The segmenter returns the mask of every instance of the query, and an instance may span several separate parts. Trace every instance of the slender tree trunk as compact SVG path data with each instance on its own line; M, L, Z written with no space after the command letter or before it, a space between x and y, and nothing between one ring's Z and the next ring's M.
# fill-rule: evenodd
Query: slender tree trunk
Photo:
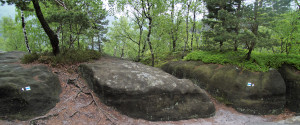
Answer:
M187 34L186 39L183 52L182 55L182 59L184 57L184 53L185 53L188 42L189 37L189 33L188 22L189 14L190 4L189 2L187 6L188 6L187 10L188 8L186 18L186 36Z
M73 39L72 33L70 33L69 36L69 49L71 48L73 41L72 43ZM70 21L69 23L70 27L69 25L70 31L74 30L72 28L72 22Z
M80 48L80 37L79 35L77 40L78 48L79 50Z
M155 59L153 50L150 39L152 27L152 18L151 17L147 18L149 19L149 31L147 37L147 39L148 43L152 58L152 66L154 66L154 61Z
M62 24L61 35L61 46L63 53L64 51L64 35L63 30L63 26Z
M174 0L172 0L172 6L171 15L171 19L172 23L171 21L172 26L171 29L171 33L172 47L172 51L175 52L176 48L176 43L175 38L174 34L175 36L174 31L174 17L175 5Z
M237 14L236 12L236 16L239 20L241 17L240 11L241 9L241 1L239 1L238 3ZM234 39L234 51L238 51L238 40L236 39ZM239 34L239 30L240 30L239 24L236 24L235 32L237 36Z
M139 26L140 34L138 44L138 56L137 60L139 63L141 56L141 44L142 38L143 30L142 26Z
M258 19L257 21L258 15L258 6L259 8L258 4L259 0L255 0L254 11L254 25L253 23L251 31L256 35L254 36L258 36ZM251 54L256 44L256 40L252 40L254 41L249 41L251 42L249 47L248 48L249 50L247 54L246 60L250 60L251 56ZM260 7L262 3L262 2L261 0L260 3Z
M220 43L219 48L220 48L220 52L222 52L223 41L218 42Z
M283 38L281 38L281 43L280 47L281 45L281 49L280 53L283 53Z
M117 47L115 45L114 49L114 53L113 56L116 57L116 55Z
M40 22L43 28L50 40L51 45L53 50L52 50L54 55L55 55L59 54L60 50L59 49L59 40L57 36L49 26L44 17L42 13L41 9L39 5L39 1L37 0L32 0L33 5L35 10L36 15Z
M92 50L94 50L94 38L92 36L92 40L90 41L92 41L91 46L92 44Z
M23 10L21 10L21 15L22 23L22 27L24 36L26 47L29 53L31 53L31 52L28 42L27 34L26 30L26 26L24 14Z
M250 60L251 58L251 54L254 48L254 45L251 45L249 48L249 50L247 54L246 60Z
M193 40L195 32L196 22L195 23L196 17L196 8L194 8L193 15L193 26L192 31L191 44L191 50L193 50Z
M144 57L144 53L146 48L146 41L145 41L143 46L141 54L142 54L141 57Z
M102 51L101 48L101 42L99 34L98 37L98 51L101 52Z

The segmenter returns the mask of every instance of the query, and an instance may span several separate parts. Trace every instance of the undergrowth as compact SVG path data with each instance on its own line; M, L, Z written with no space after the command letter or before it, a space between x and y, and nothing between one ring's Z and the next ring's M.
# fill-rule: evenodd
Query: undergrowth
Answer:
M246 55L247 51L229 51L225 52L211 51L196 51L189 53L184 59L184 60L189 61L201 61L205 63L227 64L232 64L253 71L263 71L263 72L267 71L271 68L278 69L283 64L288 64L293 66L300 70L300 55L293 55L279 54L275 54L263 53L253 52L249 61L245 60Z
M59 54L55 56L51 53L49 52L37 53L35 52L31 54L27 54L22 57L24 58L21 58L21 62L25 64L31 63L36 61L40 63L49 64L50 64L53 66L57 65L58 64L74 64L83 62L87 62L93 60L99 59L101 57L101 53L97 51L93 50L69 50L65 52L62 52Z
M162 53L155 55L155 67L160 67L165 64L171 61L177 61L182 59L182 52L178 51L179 52L168 52ZM145 56L143 59L142 57L140 62L146 65L147 65L151 66L152 60L151 55L149 55ZM188 52L185 53L185 54L186 55Z

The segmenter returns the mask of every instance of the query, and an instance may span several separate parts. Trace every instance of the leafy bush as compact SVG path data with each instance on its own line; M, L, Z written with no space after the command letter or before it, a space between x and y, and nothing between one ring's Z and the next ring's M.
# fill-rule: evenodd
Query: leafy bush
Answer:
M248 61L245 60L246 55L247 51L240 51L236 52L232 51L223 52L211 51L195 51L190 53L183 59L186 60L201 61L205 63L229 64L237 65L238 66L249 70L256 71L267 71L271 68L279 69L278 68L283 64L287 64L292 65L298 69L300 70L300 55L291 55L287 56L284 54L275 54L263 53L253 52L252 54L252 58Z
M72 50L74 49L63 52L55 56L51 53L47 52L41 53L40 54L34 53L25 55L21 60L22 63L30 63L36 61L38 61L39 63L52 64L50 65L65 64L74 64L83 62L87 62L93 60L99 59L101 57L101 53L97 51L91 50Z
M35 52L31 53L33 54L25 54L21 59L21 63L26 64L31 63L39 59L40 55Z

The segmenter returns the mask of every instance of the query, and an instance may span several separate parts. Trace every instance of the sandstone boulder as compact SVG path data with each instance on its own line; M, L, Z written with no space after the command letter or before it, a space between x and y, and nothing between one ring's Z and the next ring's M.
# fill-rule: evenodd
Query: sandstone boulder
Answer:
M229 65L205 64L199 61L179 61L168 63L162 66L163 70L180 78L188 78L196 82L200 86L205 89L219 100L229 105L231 105L237 110L242 113L263 115L266 114L278 114L282 112L284 108L285 104L285 99L286 87L284 81L281 76L279 72L275 70L271 70L267 72L252 72L247 70L243 70L237 67Z
M80 65L79 69L82 75L86 80L90 88L95 91L105 104L112 106L119 110L122 113L131 117L138 118L142 118L148 120L158 121L165 120L178 120L194 118L207 117L214 115L215 109L213 104L205 92L189 80L183 79L179 79L168 74L157 68L150 67L142 64L129 61L105 57L94 63L84 64Z
M279 71L283 77L285 81L286 85L286 94L287 102L286 104L288 108L292 111L296 112L299 116L300 114L300 71L293 67L289 65L283 65L279 70Z
M15 52L9 53L0 54L0 119L4 119L13 120L17 119L20 120L26 120L47 113L50 109L54 107L59 100L59 96L61 89L59 81L57 76L52 73L46 66L34 66L30 68L25 68L20 65L21 64L13 63L18 61L22 54L22 52ZM15 53L16 55L12 54Z

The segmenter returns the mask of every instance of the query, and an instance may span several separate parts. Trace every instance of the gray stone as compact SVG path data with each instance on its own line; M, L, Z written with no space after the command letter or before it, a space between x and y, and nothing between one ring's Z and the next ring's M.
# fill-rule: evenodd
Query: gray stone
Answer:
M13 120L17 119L20 120L26 120L34 117L43 115L47 113L50 109L54 107L59 100L59 94L61 93L61 89L59 81L57 76L52 73L46 66L34 66L29 68L25 68L20 65L16 63L11 64L7 62L17 62L19 57L20 57L21 53L17 52L9 53L1 54L0 57L1 61L0 66L0 119L4 119ZM25 87L30 87L30 91L28 88Z
M300 123L300 116L297 116L284 120L278 122L278 123L292 125L299 125Z
M178 120L194 118L207 117L214 115L215 109L213 104L205 92L189 80L183 79L179 79L168 74L157 68L150 67L142 64L129 61L105 57L94 63L84 64L80 65L79 69L82 75L86 80L90 88L95 91L105 104L112 106L119 110L122 113L131 117L156 121L167 120Z
M294 66L287 65L283 65L279 70L279 71L284 79L286 84L286 94L287 102L286 104L288 108L292 111L297 113L298 115L300 112L300 71L293 67Z
M168 63L162 66L163 70L180 78L188 78L196 82L200 86L205 89L215 97L219 100L224 102L225 104L230 105L240 112L250 114L256 114L260 115L269 114L278 114L282 112L284 108L286 100L285 98L286 88L284 81L281 76L279 72L275 70L271 70L267 72L253 72L246 70L242 70L241 68L229 65L205 64L199 61L178 61Z
M22 56L26 53L25 52L15 51L11 51L13 52L0 53L0 63L15 63L19 61L21 57L24 57Z

